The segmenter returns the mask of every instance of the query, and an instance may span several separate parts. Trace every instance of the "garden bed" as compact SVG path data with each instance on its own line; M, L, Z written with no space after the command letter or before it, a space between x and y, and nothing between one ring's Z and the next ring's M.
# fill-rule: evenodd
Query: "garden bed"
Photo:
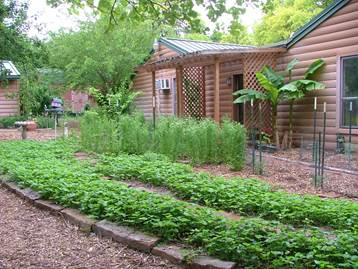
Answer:
M347 198L358 201L358 176L356 175L345 173L325 170L325 179L323 188L315 188L313 185L314 168L303 164L298 163L299 159L292 158L298 162L290 162L274 158L271 156L285 156L284 153L279 152L273 155L266 153L263 154L264 167L264 171L263 175L258 175L253 173L251 164L249 163L240 171L233 171L226 165L199 165L195 166L195 171L201 171L208 172L214 175L230 178L238 176L245 178L257 178L292 193L307 194L311 194L318 195L322 197L341 198ZM250 153L248 153L248 159L251 159Z
M294 267L301 265L307 268L315 268L315 264L320 263L351 267L357 263L356 219L357 215L356 204L349 201L325 200L314 197L302 197L272 190L270 186L255 180L238 179L230 181L194 173L189 168L152 155L141 157L105 157L97 162L95 169L85 161L80 162L73 159L77 143L70 140L64 142L60 141L45 143L29 142L8 142L1 145L0 165L5 173L9 174L16 183L39 192L43 199L50 199L66 207L73 207L99 220L105 218L120 225L131 226L153 234L165 241L179 241L201 249L211 255L249 267L258 268L270 265L274 268L286 267L290 264ZM179 201L172 197L129 187L119 181L135 177L142 182L146 181L165 186L186 201ZM255 217L243 217L237 220L217 215L215 208L241 212ZM115 175L118 182L103 180L105 169L111 174ZM309 225L330 226L330 230L324 231Z
M358 172L358 152L353 150L351 162L351 165L349 165L348 156L344 154L338 154L333 151L325 151L325 166L335 167L337 168L350 170ZM292 160L308 162L312 162L312 150L306 149L302 150L299 148L291 148L293 149L283 150L272 153L272 156L283 158L286 158Z

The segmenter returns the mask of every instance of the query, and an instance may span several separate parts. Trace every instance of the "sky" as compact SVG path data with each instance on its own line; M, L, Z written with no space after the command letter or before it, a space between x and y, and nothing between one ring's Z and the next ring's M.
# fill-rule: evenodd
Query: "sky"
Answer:
M62 28L68 29L75 28L80 20L86 20L86 19L90 11L83 11L77 15L70 15L65 5L57 8L52 8L46 4L46 0L28 0L29 6L28 14L31 21L36 27L31 28L28 33L30 37L38 37L42 39L46 39L49 32L55 32ZM254 23L258 21L263 16L259 9L249 6L245 15L242 16L242 23L248 27L250 32ZM203 19L210 28L213 29L215 24L206 17L206 13L204 7L196 7L197 11L201 14ZM231 18L227 16L224 16L218 20L226 26L231 22ZM227 5L231 6L234 0L227 0Z

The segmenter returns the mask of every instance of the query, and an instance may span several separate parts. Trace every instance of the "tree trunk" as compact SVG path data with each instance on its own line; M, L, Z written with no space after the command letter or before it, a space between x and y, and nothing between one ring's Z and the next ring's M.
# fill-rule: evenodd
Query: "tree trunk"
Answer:
M295 100L291 99L289 105L289 139L288 148L290 149L292 148L293 136L293 107L294 101Z

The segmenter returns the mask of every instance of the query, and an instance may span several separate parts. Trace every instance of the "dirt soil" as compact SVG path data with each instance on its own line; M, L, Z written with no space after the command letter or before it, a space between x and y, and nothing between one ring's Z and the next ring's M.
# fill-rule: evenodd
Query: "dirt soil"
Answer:
M333 151L325 151L325 165L327 166L356 171L358 172L358 154L354 146L352 154L351 164L349 165L348 155L342 154L337 154ZM272 154L273 156L295 160L307 162L312 162L312 150L305 149L301 150L298 148L294 148L292 149L279 151Z
M38 129L34 131L28 131L27 134L27 139L42 141L43 141L56 138L55 137L55 131L52 129ZM21 140L21 133L19 130L15 129L0 129L0 141L3 140ZM57 131L57 137L61 137L63 134L63 130L59 129Z
M266 155L263 157L264 171L263 175L257 175L253 173L251 165L247 164L242 171L231 171L227 165L201 165L194 168L197 171L209 172L214 175L223 176L227 178L231 178L236 176L246 178L257 178L269 183L276 187L292 193L307 194L314 194L322 197L339 198L347 198L358 201L358 176L338 172L326 171L325 172L323 188L315 188L312 183L314 171L312 167L275 159Z
M101 239L94 235L87 235L81 232L74 226L64 221L63 218L50 215L48 212L40 210L34 207L3 188L0 188L0 268L16 269L17 268L35 269L76 268L93 268L97 269L118 268L180 268L164 260L157 257L129 249L124 245L105 239Z

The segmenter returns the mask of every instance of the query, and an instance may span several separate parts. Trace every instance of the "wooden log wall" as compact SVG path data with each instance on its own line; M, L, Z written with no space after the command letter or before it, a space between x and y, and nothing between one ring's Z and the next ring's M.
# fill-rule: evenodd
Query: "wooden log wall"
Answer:
M152 77L151 72L141 71L137 73L137 74L134 80L134 89L142 93L136 98L135 105L138 110L143 111L146 118L152 118ZM173 94L177 94L174 91L173 78L175 78L176 69L165 69L163 70L156 71L156 79L162 79L166 78L170 79L171 87L171 91L165 91L157 90L156 95L156 112L158 116L163 115L173 115ZM162 58L176 56L177 53L163 45L159 44L157 49L149 61L154 61L158 60Z
M235 60L231 61L220 63L220 81L219 85L220 97L220 118L227 116L231 119L233 116L233 81L229 86L227 83L227 79L230 78L232 79L233 75L243 73L243 66L241 60ZM205 76L206 102L206 116L209 117L214 118L214 71L215 65L210 65L205 67Z
M17 115L20 113L18 97L19 87L19 81L17 80L10 80L8 85L5 87L1 87L0 85L0 117L4 117L13 115Z
M317 58L321 58L327 63L322 73L317 79L325 85L327 89L309 93L304 99L298 100L294 107L294 132L297 137L303 135L305 139L312 139L313 134L313 97L318 96L318 125L322 127L323 109L323 102L327 102L327 147L331 149L335 148L336 133L348 134L348 129L341 129L339 119L340 115L339 100L340 95L339 74L339 65L340 57L351 55L358 55L358 0L351 0L348 4L297 43L278 59L278 68L283 71L288 62L295 58L301 61L297 66L293 74L293 79L301 78L308 66ZM282 103L279 107L278 124L281 131L288 130L288 111L289 107L287 103ZM353 139L353 143L358 144L358 130L354 130L355 137Z

